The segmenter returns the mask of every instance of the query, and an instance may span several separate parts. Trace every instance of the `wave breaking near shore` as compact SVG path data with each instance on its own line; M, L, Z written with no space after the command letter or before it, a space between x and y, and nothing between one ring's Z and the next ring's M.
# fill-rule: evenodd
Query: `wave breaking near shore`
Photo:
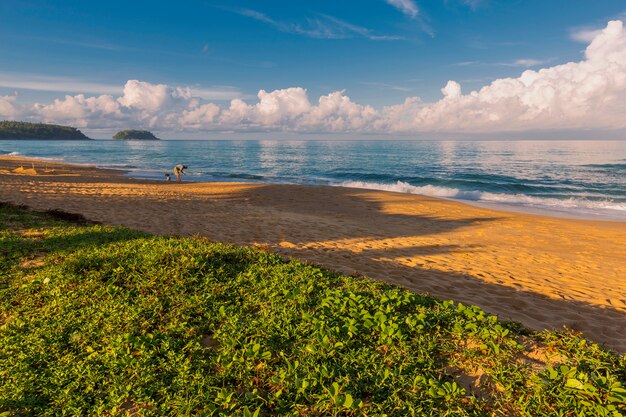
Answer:
M356 181L346 181L335 185L344 187L367 189L414 194L441 198L508 205L531 208L572 212L572 214L594 214L618 218L626 213L626 204L607 200L595 200L571 197L566 199L546 198L522 194L504 194L473 190L460 190L462 189L430 185L420 186L415 186L403 181L389 184L383 183Z

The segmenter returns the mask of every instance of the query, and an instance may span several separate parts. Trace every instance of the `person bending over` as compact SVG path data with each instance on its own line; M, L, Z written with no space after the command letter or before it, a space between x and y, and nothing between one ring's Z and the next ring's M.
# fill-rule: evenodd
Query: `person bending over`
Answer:
M176 177L178 182L180 183L181 181L180 175L186 175L185 171L183 171L189 167L186 165L178 164L180 165L175 166L173 170L173 172Z

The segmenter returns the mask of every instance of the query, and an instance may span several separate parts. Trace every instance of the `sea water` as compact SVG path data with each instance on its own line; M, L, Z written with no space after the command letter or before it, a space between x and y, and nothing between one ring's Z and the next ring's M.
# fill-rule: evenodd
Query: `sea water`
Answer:
M187 181L243 181L321 185L376 189L454 199L481 205L495 205L500 208L593 219L608 219L626 221L626 141L455 141L337 140L213 140L122 141L99 140L95 141L0 141L0 154L22 156L126 170L129 177L160 180L177 164L189 165Z

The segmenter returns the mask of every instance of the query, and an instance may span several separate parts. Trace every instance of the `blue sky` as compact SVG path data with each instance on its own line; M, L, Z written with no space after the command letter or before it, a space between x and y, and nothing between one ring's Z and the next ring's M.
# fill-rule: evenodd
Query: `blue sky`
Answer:
M177 87L189 87L202 101L228 107L231 99L239 98L248 103L256 103L259 90L271 91L296 87L304 88L312 104L321 96L341 90L352 101L378 110L416 96L425 102L435 102L442 97L441 89L450 80L458 81L464 94L504 77L518 77L526 69L537 70L583 59L583 52L596 30L605 27L610 20L620 19L626 8L622 1L521 1L466 0L260 1L221 2L209 1L162 2L154 1L75 1L3 0L0 4L0 96L10 97L14 106L45 105L69 95L120 97L127 80ZM20 114L36 117L22 109Z

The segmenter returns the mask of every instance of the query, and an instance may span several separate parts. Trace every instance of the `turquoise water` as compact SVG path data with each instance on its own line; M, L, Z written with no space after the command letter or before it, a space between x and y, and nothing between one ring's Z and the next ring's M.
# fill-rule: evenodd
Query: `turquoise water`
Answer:
M448 198L489 205L493 204L523 211L544 210L556 215L573 215L578 217L626 220L626 141L354 141L308 140L296 141L275 140L219 141L104 141L0 141L0 154L16 155L128 170L131 177L163 180L165 172L180 163L189 165L187 180L197 181L248 181L329 185L386 190Z

